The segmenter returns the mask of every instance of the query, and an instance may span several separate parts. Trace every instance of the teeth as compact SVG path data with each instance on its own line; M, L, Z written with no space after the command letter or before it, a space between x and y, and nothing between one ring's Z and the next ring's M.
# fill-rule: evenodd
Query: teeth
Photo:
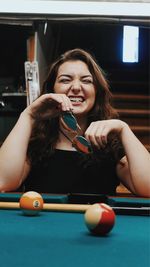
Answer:
M73 102L83 102L83 98L79 97L70 97L70 100Z

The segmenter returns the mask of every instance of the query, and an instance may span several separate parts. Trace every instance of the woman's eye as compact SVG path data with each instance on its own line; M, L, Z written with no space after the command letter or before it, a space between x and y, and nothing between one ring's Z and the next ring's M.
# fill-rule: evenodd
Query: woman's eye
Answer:
M62 79L58 81L61 83L69 83L70 81L70 79Z
M89 79L84 80L82 82L86 84L90 84L94 82L93 81Z

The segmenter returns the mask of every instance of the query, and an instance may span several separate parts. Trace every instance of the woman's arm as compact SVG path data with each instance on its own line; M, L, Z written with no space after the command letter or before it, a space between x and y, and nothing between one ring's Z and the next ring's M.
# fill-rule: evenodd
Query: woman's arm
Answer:
M147 150L138 139L131 130L127 124L125 124L121 132L121 138L123 146L125 151L126 157L123 158L117 166L117 170L118 176L119 176L122 183L130 190L135 194L141 196L146 197L150 197L150 155L148 151Z
M145 197L150 197L150 154L142 144L136 137L129 127L124 121L118 120L113 119L111 120L107 120L92 122L85 133L85 137L93 144L98 148L105 147L107 140L108 134L111 132L117 132L122 142L125 152L126 156L117 164L117 172L118 176L123 184L130 190L135 194Z
M9 191L14 190L19 187L22 182L27 176L30 170L30 165L27 160L27 151L30 138L34 121L33 113L40 108L45 101L54 101L52 109L52 115L56 113L56 109L62 111L70 110L72 107L71 102L67 96L63 94L46 94L41 96L36 100L22 112L16 124L4 142L0 149L0 191Z
M16 124L8 136L3 144L0 149L0 191L6 191L13 190L17 188L18 188L21 183L22 179L22 176L24 172L24 168L26 159L27 149L32 129L32 119L30 115L27 111L27 109L21 113L21 114Z

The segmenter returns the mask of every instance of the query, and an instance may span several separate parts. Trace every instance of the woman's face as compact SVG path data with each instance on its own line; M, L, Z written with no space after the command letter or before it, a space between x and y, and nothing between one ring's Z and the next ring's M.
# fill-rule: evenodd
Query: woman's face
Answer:
M92 108L95 102L95 96L96 94L92 76L87 66L84 62L83 62L79 60L75 61L68 61L64 63L59 67L56 79L54 86L54 92L60 94L66 94L69 98L72 104L73 108L73 113L76 115L86 115Z

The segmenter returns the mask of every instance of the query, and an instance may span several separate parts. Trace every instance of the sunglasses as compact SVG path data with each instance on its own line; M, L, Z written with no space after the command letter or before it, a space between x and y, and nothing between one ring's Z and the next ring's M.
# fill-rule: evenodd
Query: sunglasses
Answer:
M90 143L87 139L80 135L79 136L79 132L81 132L81 129L76 120L76 119L72 113L67 111L68 112L63 112L61 115L61 122L64 129L69 132L75 134L75 137L72 139L69 137L60 129L60 132L71 142L73 147L75 147L78 152L81 152L86 154L90 154L92 152L92 148Z

